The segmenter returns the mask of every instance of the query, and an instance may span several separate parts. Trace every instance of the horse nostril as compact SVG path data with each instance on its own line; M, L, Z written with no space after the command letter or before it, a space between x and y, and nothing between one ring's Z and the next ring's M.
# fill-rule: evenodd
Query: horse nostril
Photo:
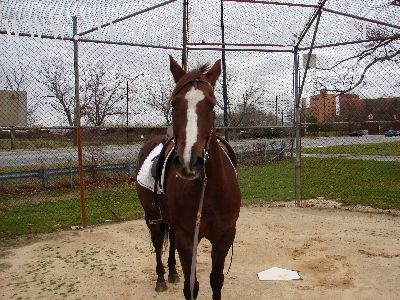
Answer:
M199 172L203 170L204 166L204 160L202 156L197 156L194 160L194 162L192 168L194 171Z
M173 163L176 169L180 171L181 170L184 168L184 164L183 159L181 156L177 155L176 155L173 160Z

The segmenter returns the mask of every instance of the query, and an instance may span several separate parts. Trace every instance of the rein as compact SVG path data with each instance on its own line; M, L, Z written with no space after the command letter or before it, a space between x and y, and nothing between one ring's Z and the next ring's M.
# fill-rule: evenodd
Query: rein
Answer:
M214 130L212 129L209 135L206 146L203 153L204 164L203 171L203 178L201 195L196 219L194 236L193 245L192 259L191 266L190 283L191 299L194 300L194 294L193 296L195 282L196 272L197 258L197 254L199 238L199 232L201 223L202 211L204 200L205 191L207 184L206 163L209 157L209 152L208 154L211 138L212 138L212 134Z

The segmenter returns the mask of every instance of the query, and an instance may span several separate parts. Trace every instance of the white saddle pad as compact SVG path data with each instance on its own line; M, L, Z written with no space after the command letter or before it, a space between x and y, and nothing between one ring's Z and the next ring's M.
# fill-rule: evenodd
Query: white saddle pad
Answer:
M153 149L149 154L145 160L138 173L137 178L137 183L142 186L154 192L154 188L155 180L152 176L151 171L152 164L155 157L159 155L163 147L163 143L161 143ZM158 194L164 194L164 182L166 163L169 157L174 150L172 149L167 155L163 165L161 177L161 185L158 189ZM232 162L229 157L228 153L223 148L219 140L220 146L230 163L236 174L236 170Z
M163 147L163 143L161 143L153 149L149 154L142 165L138 173L137 178L137 183L142 186L154 192L154 188L155 180L152 176L151 171L152 164L155 157L159 155ZM162 170L161 179L161 185L158 189L158 194L163 194L164 192L163 188L164 182L165 171L166 163L168 159L171 154L173 149L172 148L166 157Z

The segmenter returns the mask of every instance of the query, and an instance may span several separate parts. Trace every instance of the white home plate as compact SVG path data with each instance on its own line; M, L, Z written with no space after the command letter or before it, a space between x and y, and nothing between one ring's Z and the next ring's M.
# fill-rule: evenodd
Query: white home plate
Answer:
M298 272L296 271L284 269L276 267L272 267L272 268L266 270L258 273L258 276L259 280L265 281L288 280L300 280L302 279Z

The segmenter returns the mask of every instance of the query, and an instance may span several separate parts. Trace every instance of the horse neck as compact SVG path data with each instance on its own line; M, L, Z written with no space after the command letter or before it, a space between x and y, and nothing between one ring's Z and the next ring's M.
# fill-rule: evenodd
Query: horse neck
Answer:
M221 155L221 149L215 133L213 133L210 141L209 152L209 158L206 164L206 167L207 177L211 177L215 176L218 177L222 175L223 169Z

